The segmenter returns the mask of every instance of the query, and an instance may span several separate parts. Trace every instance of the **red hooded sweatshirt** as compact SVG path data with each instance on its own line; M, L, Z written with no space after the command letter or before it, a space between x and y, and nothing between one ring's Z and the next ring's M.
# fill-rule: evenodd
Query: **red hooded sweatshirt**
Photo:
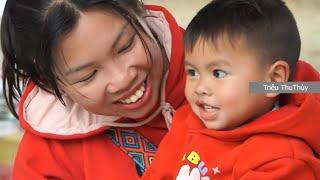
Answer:
M68 106L73 102L66 100L67 107L63 106L56 97L40 89L31 82L30 82L25 90L23 95L19 103L19 120L21 125L25 130L24 134L18 149L14 165L13 174L13 179L24 179L28 180L51 179L82 180L111 179L128 180L139 179L135 164L132 159L109 139L106 135L105 130L109 128L99 116L93 115L86 111L76 105ZM166 101L175 109L185 103L184 91L185 79L183 63L183 56L182 39L183 29L179 27L171 14L164 8L157 6L146 6L151 16L147 18L150 26L158 35L159 40L164 46L170 62L168 77L166 81L166 87L165 91ZM149 123L135 129L157 146L167 131L167 127L161 114Z
M285 95L281 95L280 103L284 104L277 109L270 112L247 124L235 129L226 131L208 130L192 111L189 105L182 106L175 114L173 121L172 128L160 144L155 159L144 175L143 179L153 180L162 179L176 179L179 173L181 179L201 179L199 178L191 178L193 168L198 168L202 179L272 179L304 179L309 180L316 179L320 179L320 159L318 159L320 151L320 94L289 94ZM320 81L320 77L319 73L306 63L299 61L297 67L295 78L296 81Z

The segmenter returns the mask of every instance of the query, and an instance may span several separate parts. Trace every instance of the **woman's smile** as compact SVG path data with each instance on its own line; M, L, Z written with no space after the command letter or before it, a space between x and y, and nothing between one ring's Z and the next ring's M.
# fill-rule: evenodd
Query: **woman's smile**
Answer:
M123 109L128 109L126 110L133 109L137 109L145 105L146 101L147 103L151 95L151 85L152 84L148 83L148 77L142 84L132 90L133 91L128 92L126 96L118 101L117 102L118 105Z

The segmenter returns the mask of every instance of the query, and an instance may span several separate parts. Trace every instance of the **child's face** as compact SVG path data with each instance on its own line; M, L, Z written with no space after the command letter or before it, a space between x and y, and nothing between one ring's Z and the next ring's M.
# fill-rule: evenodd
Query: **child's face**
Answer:
M217 130L228 130L233 129L250 120L269 111L270 103L270 99L263 94L249 94L249 82L266 81L267 68L259 63L254 53L247 48L244 40L240 39L231 45L229 40L223 39L218 40L217 47L210 43L205 42L200 39L196 44L192 52L186 52L185 65L187 73L187 79L185 92L187 99L191 106L193 111L202 121L207 128Z
M97 11L89 11L82 14L77 25L66 37L62 39L57 49L58 68L63 80L67 82L68 86L62 86L63 91L68 95L77 103L89 111L98 114L110 116L117 116L133 118L137 118L142 117L149 113L159 100L159 91L162 77L163 61L159 47L144 34L142 34L149 48L154 61L151 63L146 53L141 40L133 28L122 18L112 13Z

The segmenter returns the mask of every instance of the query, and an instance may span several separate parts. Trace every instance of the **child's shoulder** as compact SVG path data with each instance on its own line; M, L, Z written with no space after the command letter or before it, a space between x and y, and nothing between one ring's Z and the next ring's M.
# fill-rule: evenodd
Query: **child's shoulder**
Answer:
M189 105L188 103L183 105L177 109L174 115L176 116L180 116L185 115L192 111L192 109L190 105L190 103Z
M291 157L296 157L297 153L299 153L301 149L302 150L306 151L310 150L311 153L311 148L308 146L306 142L301 139L296 138L284 135L272 133L267 133L265 134L260 134L254 135L249 138L244 142L243 147L243 151L247 152L250 151L254 151L255 153L250 155L252 156L259 155L269 156L273 154L275 154L280 157L282 156Z
M191 106L188 104L186 104L178 108L174 114L174 119L184 119L185 120L187 116L188 116L193 112ZM182 120L178 120L180 121Z
M284 160L285 159L289 161L303 160L306 155L313 156L313 153L311 147L309 147L307 143L301 139L296 138L278 134L273 134L270 133L266 134L262 134L254 135L246 140L243 144L241 148L242 148L238 158L236 166L243 167L238 169L248 170L258 168L267 164L271 162Z
M192 112L191 106L188 104L186 104L182 106L177 109L174 114L172 121L172 127L178 127L176 126L180 127L185 125L186 123L187 118Z

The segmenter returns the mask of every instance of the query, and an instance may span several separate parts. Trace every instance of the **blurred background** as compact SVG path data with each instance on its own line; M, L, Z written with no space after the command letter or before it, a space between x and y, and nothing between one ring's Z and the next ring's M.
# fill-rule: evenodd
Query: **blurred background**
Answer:
M301 59L306 60L319 70L320 70L320 0L284 0L293 13L296 19L299 28L302 41L302 46ZM16 150L21 137L22 131L18 126L18 122L8 113L1 93L2 89L2 82L0 82L1 91L0 89L0 180L10 179L9 174ZM175 17L180 25L185 28L192 18L200 8L207 4L211 0L144 0L144 4L157 4L166 7ZM2 11L6 0L0 0L0 15L2 15ZM2 56L0 52L0 60Z

